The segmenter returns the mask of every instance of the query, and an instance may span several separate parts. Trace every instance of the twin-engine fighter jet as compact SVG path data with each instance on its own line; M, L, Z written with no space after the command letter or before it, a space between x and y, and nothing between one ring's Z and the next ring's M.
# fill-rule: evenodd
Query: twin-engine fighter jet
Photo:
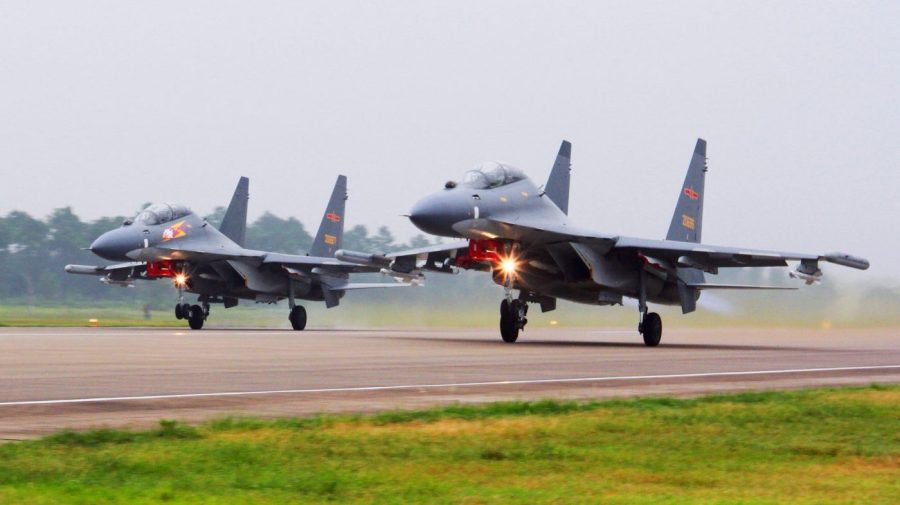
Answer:
M421 199L412 209L409 218L421 230L434 235L468 239L464 241L378 257L340 253L336 257L366 265L380 264L400 269L451 272L459 268L491 271L494 281L507 289L500 308L500 331L503 341L515 342L527 321L527 302L539 303L543 312L555 309L557 298L593 305L622 304L623 297L637 298L640 314L638 330L647 346L658 346L663 331L659 314L648 311L648 302L680 306L684 314L694 311L702 289L764 289L772 287L708 283L705 274L717 274L721 268L787 266L787 261L800 261L792 276L811 284L821 278L820 260L864 270L870 265L867 260L840 253L820 255L745 249L701 244L706 166L706 141L697 141L665 240L634 238L585 230L572 225L568 216L571 144L564 140L545 186L539 188L521 171L505 163L486 163L466 173L460 182L448 181L443 190ZM519 291L518 298L511 295L514 289Z
M128 286L136 279L171 278L178 291L178 302L175 307L175 318L187 320L191 329L201 329L209 314L210 303L222 303L226 309L237 305L240 298L260 303L274 303L286 297L289 301L291 326L296 330L303 330L307 322L306 309L295 303L297 299L324 301L328 308L337 306L347 290L372 288L405 287L410 283L350 283L348 274L384 270L338 261L333 254L341 247L347 194L347 178L341 174L337 180L317 234L307 256L244 249L250 180L242 176L218 230L184 206L165 203L151 205L134 218L125 220L120 228L106 232L94 241L89 250L102 258L123 263L106 266L67 265L65 271L75 274L100 275L103 282ZM184 292L199 294L198 303L193 305L184 302ZM416 282L416 277L401 272L397 278Z

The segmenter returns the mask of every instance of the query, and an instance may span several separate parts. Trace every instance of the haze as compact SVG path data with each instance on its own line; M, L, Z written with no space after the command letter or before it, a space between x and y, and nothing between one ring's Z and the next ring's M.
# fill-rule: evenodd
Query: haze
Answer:
M41 217L68 204L84 219L134 213L144 201L183 201L201 214L226 204L239 175L251 177L251 219L268 210L282 216L294 215L314 229L337 173L350 176L349 224L386 225L402 240L417 232L401 215L419 198L482 160L504 159L543 183L562 138L573 141L573 189L569 213L582 225L612 233L663 238L696 137L710 141L703 241L716 244L815 252L843 250L872 260L866 279L899 278L900 97L900 2L364 2L0 2L0 215L20 209Z

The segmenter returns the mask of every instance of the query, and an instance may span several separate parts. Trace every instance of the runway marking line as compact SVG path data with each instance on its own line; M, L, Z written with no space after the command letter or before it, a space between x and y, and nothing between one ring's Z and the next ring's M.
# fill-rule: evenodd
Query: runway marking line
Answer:
M133 401L167 399L288 394L304 394L403 390L514 385L592 382L605 382L635 380L671 379L684 378L723 377L762 375L877 370L900 369L900 365L874 365L870 366L744 371L628 376L590 377L472 382L433 384L369 386L326 388L220 392L171 394L47 400L35 400L0 402L0 406L20 406L66 404L100 402Z

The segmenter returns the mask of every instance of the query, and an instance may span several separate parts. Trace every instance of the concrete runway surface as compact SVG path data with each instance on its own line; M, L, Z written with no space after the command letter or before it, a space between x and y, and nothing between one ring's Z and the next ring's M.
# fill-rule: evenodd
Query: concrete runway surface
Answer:
M530 329L513 345L501 343L496 330L441 330L303 331L220 329L203 330L84 328L5 328L0 331L0 440L28 438L62 429L107 426L145 427L167 417L193 422L226 415L287 416L324 412L364 412L396 408L419 408L446 403L548 398L582 399L642 395L690 395L741 390L900 382L900 342L898 329L832 330L776 329L666 330L660 348L645 348L634 330Z

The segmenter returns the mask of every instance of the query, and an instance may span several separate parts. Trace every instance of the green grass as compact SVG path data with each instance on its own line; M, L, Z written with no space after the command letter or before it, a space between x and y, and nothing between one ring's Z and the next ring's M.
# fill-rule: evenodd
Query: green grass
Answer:
M327 416L273 420L225 418L196 427L165 420L157 430L137 432L113 430L60 433L42 440L0 445L0 503L388 503L745 503L899 503L900 494L900 386L873 386L864 388L754 393L686 399L659 398L583 403L550 401L447 407L430 410L390 412L369 416Z

